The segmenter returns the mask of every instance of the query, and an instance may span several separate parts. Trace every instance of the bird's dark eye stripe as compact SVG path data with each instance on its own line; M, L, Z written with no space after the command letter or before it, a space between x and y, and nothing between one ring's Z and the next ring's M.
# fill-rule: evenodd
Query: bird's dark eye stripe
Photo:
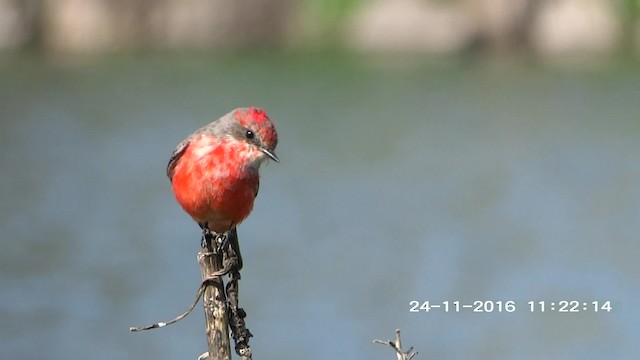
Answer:
M246 130L245 136L249 139L253 139L255 136L254 132L250 130Z

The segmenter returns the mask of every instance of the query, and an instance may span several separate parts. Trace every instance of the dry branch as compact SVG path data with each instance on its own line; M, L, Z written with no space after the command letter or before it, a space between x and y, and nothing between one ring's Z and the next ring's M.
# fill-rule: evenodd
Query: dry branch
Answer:
M396 336L395 341L390 340L386 341L376 339L372 341L375 343L390 346L396 352L397 360L411 360L418 353L412 349L414 347L410 347L406 352L402 350L402 347L400 335L400 329L396 329L395 334Z
M252 360L252 352L248 342L252 335L246 327L245 321L246 313L238 304L238 282L242 263L236 231L235 229L225 234L213 236L208 231L203 234L202 247L198 254L197 258L200 268L202 281L194 300L187 310L173 319L166 322L158 322L147 326L130 327L130 331L136 332L164 327L181 320L189 314L202 296L205 317L208 351L199 356L197 360L231 360L229 329L234 340L236 353L244 360ZM229 274L229 280L225 287L223 276Z
M208 283L204 286L203 297L203 304L205 316L206 331L208 347L208 358L218 360L230 360L231 358L228 328L228 323L227 306L223 280L221 276L216 276L219 270L223 269L223 256L222 252L213 252L211 248L203 247L199 252L197 258L199 264L203 283Z

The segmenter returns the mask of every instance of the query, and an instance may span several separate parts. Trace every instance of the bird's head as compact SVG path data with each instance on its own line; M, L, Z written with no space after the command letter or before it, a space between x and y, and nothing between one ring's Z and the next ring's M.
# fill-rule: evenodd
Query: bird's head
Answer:
M256 160L262 161L268 158L278 162L279 160L275 153L275 149L277 145L278 138L274 123L269 118L263 109L252 107L234 109L231 113L231 118L235 121L233 135L236 140L242 141L254 146L260 153L256 155Z

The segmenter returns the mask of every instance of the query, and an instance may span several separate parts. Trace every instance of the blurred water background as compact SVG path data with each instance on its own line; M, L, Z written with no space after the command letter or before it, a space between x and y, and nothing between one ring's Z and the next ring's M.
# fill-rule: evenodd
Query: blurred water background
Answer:
M584 46L557 53L540 50L531 36L519 37L511 27L497 38L475 36L461 47L423 48L414 42L390 41L367 48L352 31L336 32L335 23L351 30L371 5L350 1L308 2L294 19L304 18L302 43L289 39L293 30L265 34L258 30L223 45L207 37L194 45L178 41L167 47L130 40L126 46L81 47L69 40L53 47L44 32L5 50L0 58L0 242L0 359L194 359L207 348L201 308L175 326L143 333L129 333L128 326L170 319L191 301L200 277L195 256L199 248L199 229L176 204L164 172L171 150L188 133L237 106L264 106L279 128L278 163L265 165L255 211L238 230L245 261L240 288L256 359L393 359L394 353L371 340L392 338L394 329L402 328L404 344L418 349L418 359L640 359L639 269L640 193L640 69L634 49L632 11L615 18L621 30L614 47ZM409 301L517 301L514 313L479 313L409 312ZM530 313L527 301L612 301L612 312ZM284 2L253 1L278 14L292 5ZM99 19L99 12L90 9L67 19ZM49 2L30 1L30 14ZM103 4L65 0L57 4ZM399 1L431 6L435 1ZM182 2L213 6L222 2ZM629 11L636 3L620 1Z

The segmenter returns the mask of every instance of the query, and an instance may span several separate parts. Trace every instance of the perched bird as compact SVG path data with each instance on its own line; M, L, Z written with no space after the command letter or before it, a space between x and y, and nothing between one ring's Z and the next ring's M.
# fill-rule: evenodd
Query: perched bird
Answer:
M171 156L167 168L167 175L171 181L174 194L179 204L199 225L203 231L203 242L208 232L218 234L230 233L232 237L236 237L236 228L251 212L259 187L259 167L266 160L270 159L279 162L275 152L278 140L276 129L264 110L252 107L236 109L197 130L177 145Z

